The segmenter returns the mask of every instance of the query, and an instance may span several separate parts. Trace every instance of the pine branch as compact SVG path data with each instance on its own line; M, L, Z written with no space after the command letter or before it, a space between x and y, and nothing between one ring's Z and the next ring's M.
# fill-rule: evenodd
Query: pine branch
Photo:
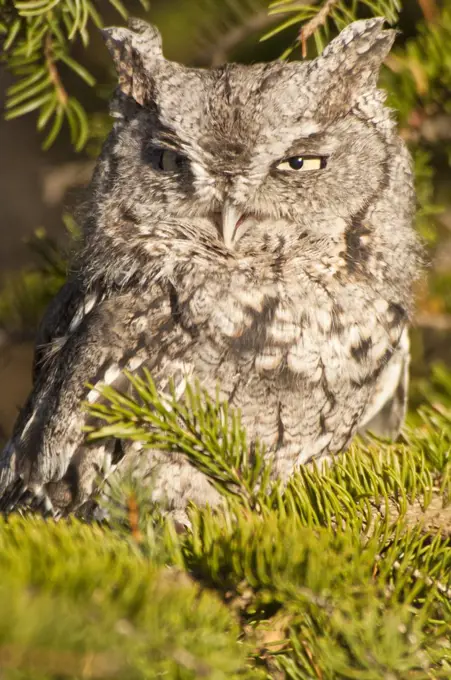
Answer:
M435 0L418 0L420 6L424 16L427 21L431 23L435 23L438 19L440 15L438 7Z
M52 37L49 32L45 38L44 53L46 65L50 75L50 79L55 88L60 105L64 108L67 106L69 99L67 92L62 82L53 57L53 48Z
M227 496L238 497L249 507L256 507L264 502L269 479L269 470L263 449L256 443L249 449L238 413L229 410L227 403L212 400L208 393L201 389L197 383L194 387L187 384L183 401L177 398L175 387L171 385L169 394L159 394L149 372L145 369L144 378L136 377L126 374L134 391L140 402L107 386L100 386L95 388L104 399L87 407L97 423L107 423L102 426L98 425L87 428L91 440L113 436L119 439L132 439L143 443L146 447L171 452L183 453L204 473L208 475L216 488ZM102 403L105 398L109 404Z
M143 556L135 544L112 532L95 526L85 526L75 521L54 523L28 518L11 517L7 522L0 520L0 599L3 607L0 625L0 663L4 677L20 677L29 680L67 678L125 678L135 680L146 677L164 677L172 680L208 677L223 680L237 677L236 673L244 668L247 646L238 641L239 630L234 618L214 594L202 591L188 575Z
M293 44L285 50L281 57L286 58L300 45L303 59L307 56L307 41L313 36L317 52L319 55L330 38L331 26L339 31L352 21L357 20L360 7L365 6L369 8L372 15L384 16L391 24L396 23L401 6L400 0L360 0L350 3L345 0L326 0L312 4L308 4L294 0L274 0L270 5L269 11L271 15L293 15L264 35L262 40L266 40L286 29L296 25L301 24L297 37Z
M302 49L302 57L307 58L307 41L319 28L325 24L333 8L338 2L340 0L326 0L325 2L318 11L317 14L302 26L299 32L298 39L300 41Z
M271 647L271 634L267 647L259 648L258 658L296 678L308 669L327 678L344 677L351 667L355 678L367 678L366 672L384 667L394 673L401 667L414 678L447 677L447 653L443 654L443 630L439 625L435 634L431 635L431 620L450 620L451 538L447 537L449 509L439 509L450 499L448 447L451 442L451 375L443 371L436 374L436 385L446 395L439 405L429 405L421 413L426 428L406 429L404 444L358 443L333 465L322 470L303 466L284 489L268 487L270 463L265 464L264 494L259 495L258 474L248 472L247 446L234 448L234 466L230 465L229 447L221 449L220 442L232 439L234 416L217 401L213 406L198 387L188 394L188 401L178 406L173 395L158 394L149 376L132 382L137 397L114 394L110 388L99 389L108 402L91 408L92 414L109 424L95 435L138 439L146 445L184 453L195 467L207 474L225 496L225 511L191 508L191 532L178 535L174 533L166 544L175 563L192 572L207 587L217 589L239 609L244 620L252 619L260 643L264 638L268 607L285 621L276 653ZM383 621L392 620L391 639L384 642L378 634ZM376 660L374 666L359 651L362 638ZM347 650L346 661L330 660L332 650ZM427 526L430 517L439 517L439 524ZM244 478L244 493L236 492ZM183 442L195 440L195 446ZM230 494L230 485L238 487ZM419 641L413 647L410 638Z
M95 79L83 65L71 57L71 52L76 41L80 40L86 50L89 42L89 30L91 26L102 27L102 19L90 0L57 0L17 1L11 5L7 0L0 0L0 35L4 34L2 61L17 80L7 91L5 119L9 120L33 112L38 112L37 127L39 132L47 131L42 148L47 149L56 141L65 121L69 128L72 143L76 151L81 151L89 139L89 125L86 111L79 101L69 93L62 77L60 66L71 70L89 87L94 87ZM127 10L120 0L111 0L111 5L126 19ZM141 0L141 4L146 7L146 0Z
M92 436L128 438L162 450L181 452L225 494L222 511L192 507L190 511L191 530L178 533L170 520L161 517L149 500L149 490L138 478L120 479L120 474L107 480L112 502L107 504L109 529L99 541L99 528L64 523L27 535L26 524L0 526L0 573L32 575L35 589L51 588L54 596L82 580L93 589L112 583L114 593L118 592L116 571L110 576L108 564L98 562L98 550L114 555L114 563L127 580L126 593L134 592L135 574L146 574L145 561L153 565L151 575L164 563L196 578L201 593L216 590L225 603L230 616L238 615L248 660L240 656L234 669L243 678L277 677L281 671L290 680L307 677L368 679L382 676L419 679L450 677L449 630L451 623L451 538L435 526L430 531L419 523L417 514L441 513L437 503L450 501L451 374L442 369L436 371L428 405L420 412L423 425L407 428L402 444L375 441L357 444L331 468L301 468L284 489L277 485L270 489L270 462L251 457L239 421L225 404L210 399L198 386L187 390L185 399L177 400L175 391L158 393L149 375L129 381L135 395L120 394L108 387L98 389L105 401L90 406L91 414L106 424ZM144 652L148 668L169 669L182 667L196 678L203 667L219 673L219 660L203 655L200 661L190 648L152 638L153 648L136 651L127 637L127 659L141 665ZM151 590L148 598L139 593L139 602L157 608L159 631L175 631L164 589L157 577L157 591ZM61 563L41 560L42 547L52 545L54 531ZM102 623L103 643L113 645L119 663L124 663L123 648ZM72 636L64 631L65 646L52 630L52 647L72 651ZM26 670L27 659L37 659L25 652L14 668ZM85 618L70 625L90 636ZM131 618L140 631L143 624L121 608L120 620ZM184 612L175 630L180 636L187 625ZM47 610L39 599L40 631ZM173 601L177 610L186 611L176 591ZM5 644L20 644L20 639L9 633ZM124 571L124 556L137 562ZM20 555L26 571L13 568ZM88 547L80 553L79 531ZM21 589L13 591L12 602L18 602ZM94 617L84 604L83 616ZM155 603L155 592L160 593L161 605ZM158 644L158 660L151 654Z

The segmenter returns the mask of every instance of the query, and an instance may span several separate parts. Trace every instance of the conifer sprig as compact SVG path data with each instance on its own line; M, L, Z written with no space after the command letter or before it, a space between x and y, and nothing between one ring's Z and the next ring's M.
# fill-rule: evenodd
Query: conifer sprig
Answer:
M229 410L227 403L214 400L197 385L187 385L183 401L179 400L172 382L167 395L160 395L149 373L146 369L143 378L127 374L136 397L124 395L107 386L99 390L108 403L95 403L89 409L94 419L107 423L99 428L92 425L89 429L91 440L113 436L120 439L129 439L142 442L147 448L183 453L195 462L200 471L208 475L215 487L227 495L238 496L251 507L262 502L266 495L269 478L269 468L265 460L264 451L258 443L250 448L247 443L245 431L241 426L239 414Z
M317 54L321 53L329 40L333 29L340 31L353 21L359 18L358 12L363 7L369 8L372 15L385 17L390 24L396 24L401 7L401 0L353 0L349 3L345 0L325 0L311 4L305 3L298 0L275 0L269 4L269 15L288 15L287 19L270 30L261 39L266 40L293 26L299 26L299 31L295 40L284 52L281 58L286 58L300 45L303 59L307 57L309 39L313 38Z
M5 118L9 120L31 112L38 112L37 130L45 135L42 148L47 149L55 142L65 120L69 127L72 144L78 152L85 146L89 131L87 114L79 100L68 91L63 72L71 71L89 86L94 86L95 79L85 66L72 56L74 46L79 42L86 48L89 42L89 31L91 26L102 27L102 19L92 0L16 0L12 3L7 0L0 0L0 38L2 42L3 61L17 80L7 91ZM125 20L129 12L120 0L109 0L111 4ZM147 0L141 0L142 6L147 7Z
M263 461L265 494L261 494L257 476L246 471L249 461L243 435L236 436L236 422L226 405L209 400L198 386L188 390L186 400L177 405L174 394L159 394L149 374L131 382L135 395L119 395L110 388L99 388L105 401L89 408L93 416L108 424L94 435L138 439L146 446L185 454L192 465L206 474L224 496L225 505L220 512L193 507L189 511L191 530L178 536L167 522L163 538L170 561L194 575L205 587L217 589L232 608L239 610L247 636L258 648L253 661L286 673L288 678L379 678L386 674L396 678L445 678L450 671L449 630L451 623L451 559L450 526L444 482L448 477L451 425L450 413L451 376L442 370L437 375L433 401L421 410L421 424L407 428L404 442L391 444L380 441L358 442L332 466L301 468L284 489L278 483L271 488L271 460ZM232 475L228 464L222 464L224 439L240 444L234 450ZM253 481L240 492L240 479ZM445 396L439 403L436 397L441 390Z
M174 568L162 568L143 555L132 541L127 542L118 534L99 527L84 525L74 520L57 524L31 518L10 517L8 521L0 520L0 665L2 678L28 680L57 680L75 678L143 680L147 678L165 677L171 680L195 680L203 677L221 680L238 677L238 672L245 667L246 644L238 641L239 629L233 616L213 593L203 592L188 575Z
M140 441L145 448L185 454L193 465L213 480L216 488L226 495L239 498L253 508L278 509L284 513L298 515L306 526L330 526L346 520L361 530L365 524L371 527L374 508L383 516L392 517L396 506L396 519L405 513L408 504L417 501L425 512L435 494L440 493L445 503L448 499L449 469L449 452L446 445L451 439L451 412L431 404L420 410L420 417L426 428L424 438L422 428L406 429L404 442L394 444L377 441L359 442L330 466L319 468L315 466L302 467L283 491L279 485L271 483L271 459L258 443L249 446L239 415L218 399L213 400L199 385L188 385L182 400L172 383L168 393L159 393L149 373L146 369L142 378L128 374L132 394L121 394L108 385L97 388L102 398L88 408L96 423L88 428L89 438L95 440L110 437ZM441 388L451 386L449 374L437 372L436 382Z

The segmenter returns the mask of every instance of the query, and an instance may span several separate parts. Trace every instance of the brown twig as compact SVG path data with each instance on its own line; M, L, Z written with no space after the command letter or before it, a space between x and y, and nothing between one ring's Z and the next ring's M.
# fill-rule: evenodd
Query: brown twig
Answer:
M143 539L142 534L139 528L139 507L135 496L132 492L127 500L129 522L132 536L137 543L141 543Z
M421 328L426 328L439 331L447 331L451 330L451 315L447 314L440 314L420 313L415 316L415 326Z
M53 46L51 34L49 33L45 37L44 53L46 64L51 80L55 88L60 104L66 108L69 97L61 79L53 57Z
M422 119L418 128L417 128L421 138L430 143L437 143L441 141L451 141L451 116L446 113L429 116L424 116L423 121Z
M300 41L302 49L302 57L306 59L307 53L307 41L316 31L319 27L324 25L333 7L337 4L338 0L327 0L315 16L311 19L303 26L301 28L299 32L298 39Z
M315 673L318 680L322 680L323 676L322 672L320 668L316 663L314 659L313 655L308 645L306 640L301 640L301 643L304 648L306 654L313 668Z
M10 670L35 675L48 675L64 677L103 678L112 678L123 677L124 668L120 659L110 652L106 653L96 653L80 654L65 650L57 650L42 648L30 648L16 644L6 644L0 646L0 668L6 671Z
M278 20L278 16L269 15L266 9L252 15L241 24L232 28L220 38L211 49L205 52L200 55L201 61L213 67L220 65L226 62L230 52L252 34L260 32L268 28Z
M420 7L427 22L432 23L437 21L440 13L437 5L435 0L418 0Z
M43 191L43 200L46 205L51 206L59 205L63 200L68 190L78 187L83 187L88 184L92 176L94 165L94 161L74 161L66 163L44 168L41 173L42 177Z

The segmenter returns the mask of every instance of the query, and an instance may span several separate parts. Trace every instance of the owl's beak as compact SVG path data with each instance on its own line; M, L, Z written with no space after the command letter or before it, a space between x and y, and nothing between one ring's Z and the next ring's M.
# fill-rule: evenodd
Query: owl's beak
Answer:
M222 230L223 240L227 248L233 248L237 233L238 228L245 218L245 215L235 206L226 200L223 207L222 214Z

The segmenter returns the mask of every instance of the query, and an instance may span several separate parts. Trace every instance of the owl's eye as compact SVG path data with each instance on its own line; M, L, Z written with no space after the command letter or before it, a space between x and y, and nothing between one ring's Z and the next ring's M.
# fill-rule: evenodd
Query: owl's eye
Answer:
M151 162L153 167L157 170L164 172L177 172L181 170L185 162L185 157L174 150L168 149L154 149L151 154Z
M284 160L277 165L277 169L283 171L305 171L318 170L326 167L326 158L322 156L315 157L311 156L295 156Z

